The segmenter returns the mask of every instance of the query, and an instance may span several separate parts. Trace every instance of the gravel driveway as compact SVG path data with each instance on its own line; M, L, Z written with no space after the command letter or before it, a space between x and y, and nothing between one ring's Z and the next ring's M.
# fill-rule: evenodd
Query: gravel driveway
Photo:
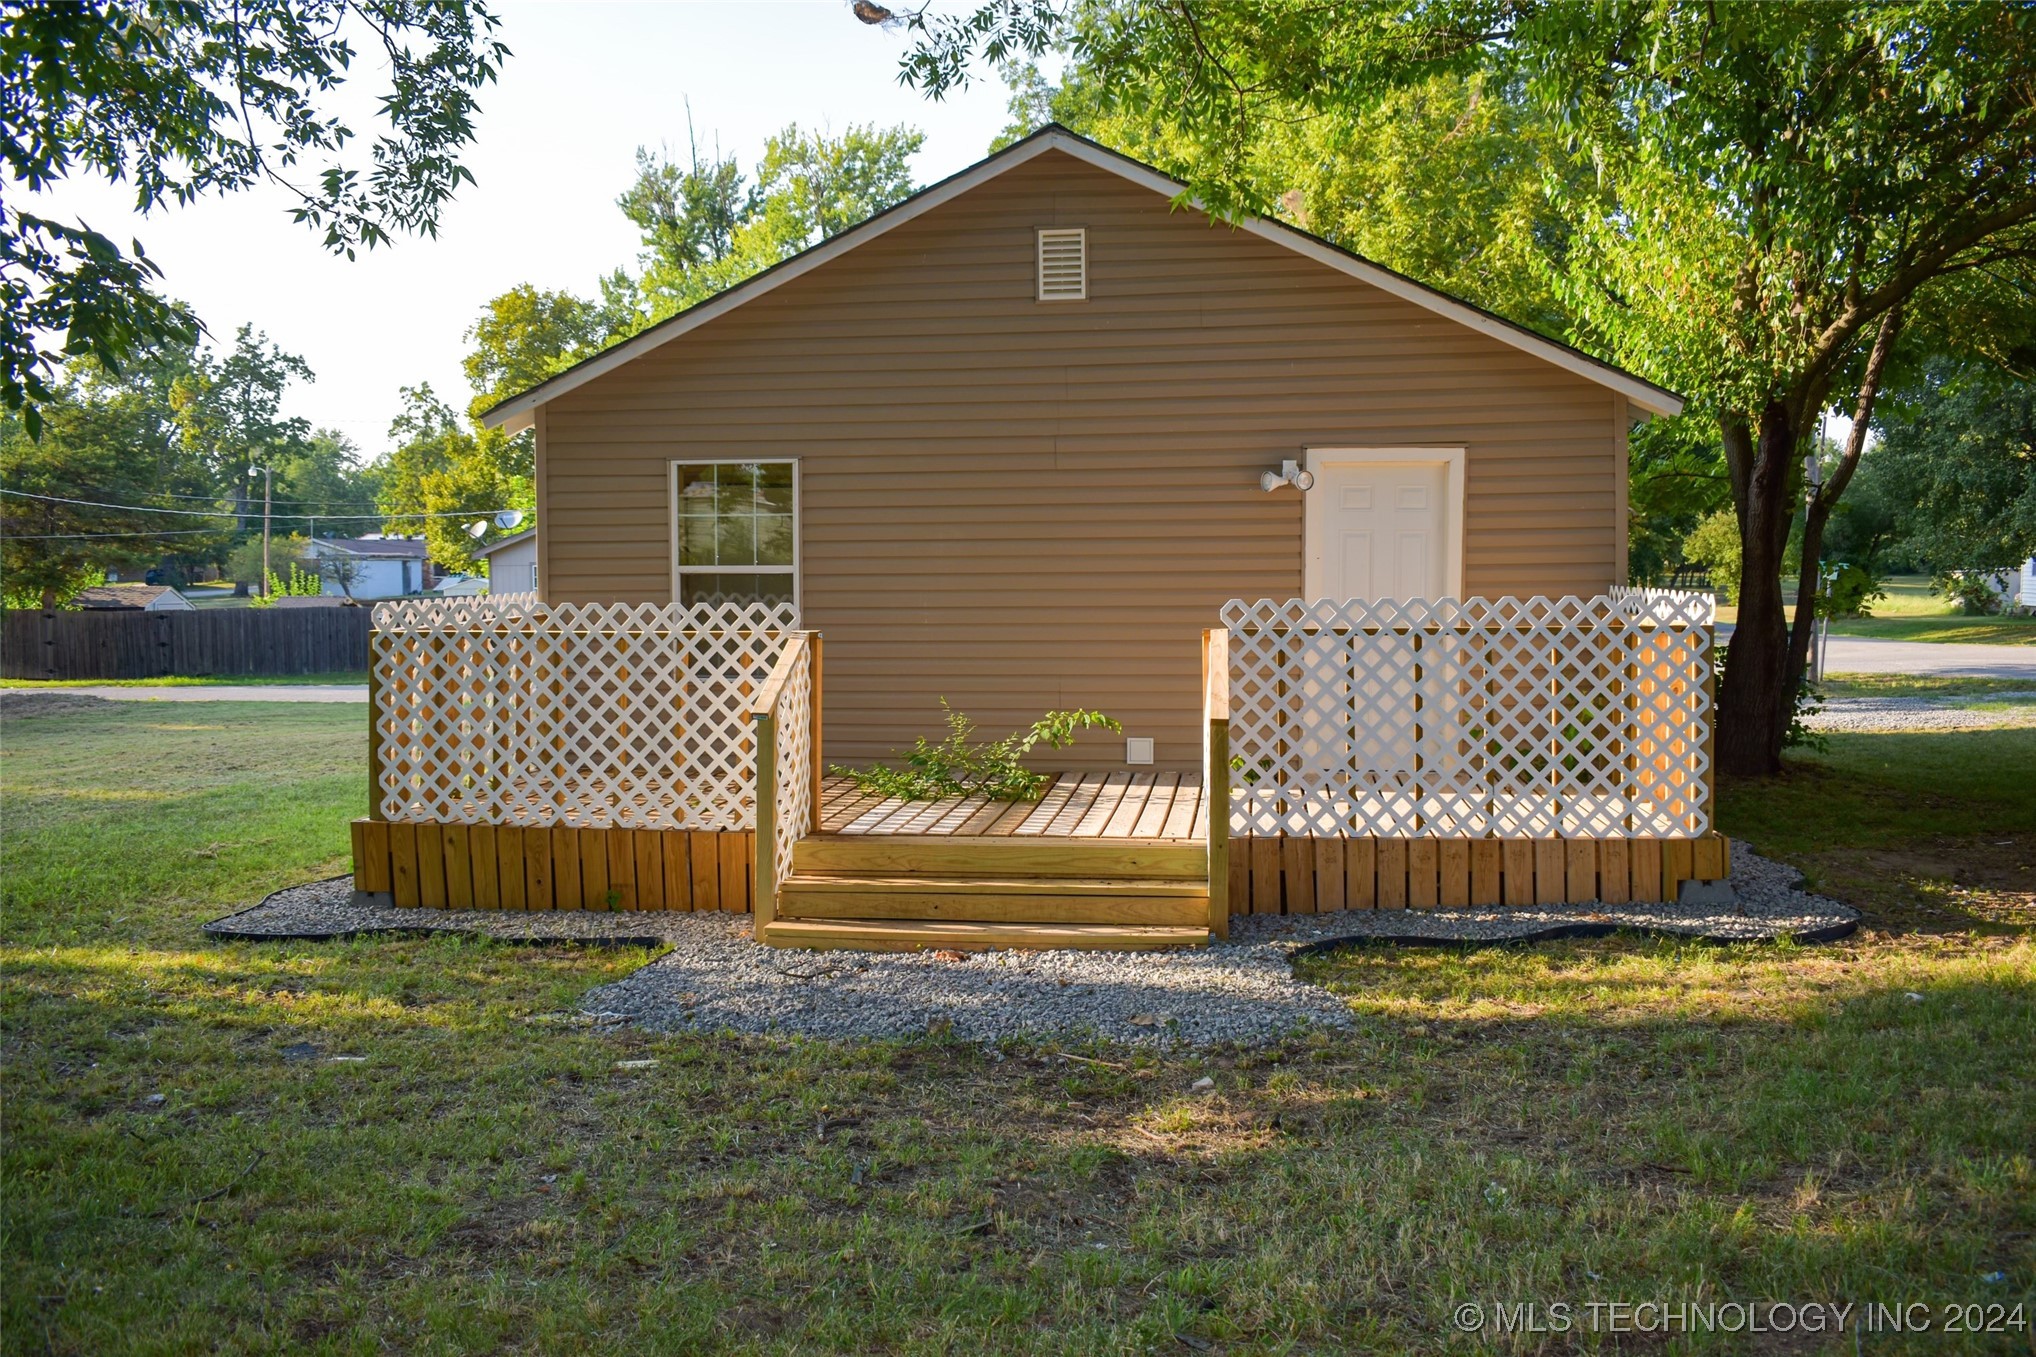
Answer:
M2036 686L2030 690L1938 699L1911 697L1851 697L1826 700L1822 712L1805 720L1805 725L1820 731L1869 733L1953 731L2036 726ZM2000 704L1986 708L1960 705L1966 703Z
M1325 915L1237 919L1230 939L1205 948L1165 952L1018 951L900 954L788 951L751 943L747 916L722 914L447 911L355 906L347 877L293 888L205 928L215 938L328 938L376 932L452 932L526 941L632 942L670 949L623 980L591 990L581 1001L584 1021L625 1023L650 1030L797 1034L822 1038L903 1037L941 1031L978 1043L1013 1037L1099 1038L1138 1044L1183 1045L1270 1041L1300 1029L1344 1027L1351 1019L1345 1003L1292 973L1295 954L1341 943L1476 943L1601 934L1627 928L1720 941L1756 941L1787 935L1811 942L1849 934L1859 916L1843 904L1800 892L1795 871L1739 849L1733 871L1736 905L1579 905L1529 909L1352 911Z

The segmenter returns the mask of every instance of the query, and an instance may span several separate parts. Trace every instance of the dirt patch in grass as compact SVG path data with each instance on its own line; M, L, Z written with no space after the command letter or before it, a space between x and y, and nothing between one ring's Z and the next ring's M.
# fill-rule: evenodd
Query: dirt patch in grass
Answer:
M1887 848L1864 848L1805 855L1804 869L1819 888L1862 909L1869 927L1895 931L1958 932L2036 931L2036 835L2016 834L1939 838Z
M112 706L109 700L93 696L46 690L0 689L0 718L13 719L75 714Z

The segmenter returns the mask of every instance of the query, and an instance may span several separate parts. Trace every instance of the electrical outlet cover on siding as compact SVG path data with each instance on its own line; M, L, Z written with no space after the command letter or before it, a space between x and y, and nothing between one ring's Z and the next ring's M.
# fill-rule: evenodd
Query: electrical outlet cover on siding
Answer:
M1038 234L1038 298L1041 302L1086 300L1086 257L1084 228L1067 229L1039 229Z

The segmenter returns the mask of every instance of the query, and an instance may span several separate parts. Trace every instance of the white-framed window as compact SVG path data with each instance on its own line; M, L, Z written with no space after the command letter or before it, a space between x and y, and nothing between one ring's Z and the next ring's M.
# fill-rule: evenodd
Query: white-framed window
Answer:
M798 467L795 458L716 462L677 460L670 462L669 489L674 600L682 604L729 600L790 599L798 603L799 527Z
M1038 300L1042 302L1086 300L1086 228L1042 228L1037 231Z

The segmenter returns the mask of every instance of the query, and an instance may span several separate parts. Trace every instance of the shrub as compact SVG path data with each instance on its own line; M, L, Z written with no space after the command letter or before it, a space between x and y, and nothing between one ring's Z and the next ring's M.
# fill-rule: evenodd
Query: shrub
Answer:
M235 582L257 588L263 583L263 555L261 538L257 532L234 546L227 559L224 575ZM269 557L273 568L281 568L291 561L308 561L309 540L302 535L291 533L277 533L272 536Z
M1737 599L1742 568L1740 534L1734 510L1723 509L1703 520L1683 542L1685 560L1708 567L1720 603L1730 603Z
M1992 576L1983 571L1953 571L1938 573L1932 580L1933 590L1954 602L1964 615L1991 615L2001 611L2004 597Z
M1871 617L1871 604L1887 597L1885 588L1873 572L1859 565L1848 564L1839 567L1820 602L1821 614L1831 617Z
M253 607L271 607L277 597L291 597L316 596L323 592L323 579L318 573L306 571L294 560L290 563L288 578L281 578L272 571L268 574L266 590L252 600Z
M933 800L964 795L981 795L1000 800L1030 800L1039 798L1049 778L1024 767L1023 760L1038 744L1057 749L1070 746L1079 730L1092 727L1121 732L1120 722L1098 711L1050 710L1029 728L992 743L974 741L975 722L941 699L948 735L935 744L920 736L910 752L899 755L905 766L875 765L863 768L832 767L834 773L852 778L860 791L911 801Z

